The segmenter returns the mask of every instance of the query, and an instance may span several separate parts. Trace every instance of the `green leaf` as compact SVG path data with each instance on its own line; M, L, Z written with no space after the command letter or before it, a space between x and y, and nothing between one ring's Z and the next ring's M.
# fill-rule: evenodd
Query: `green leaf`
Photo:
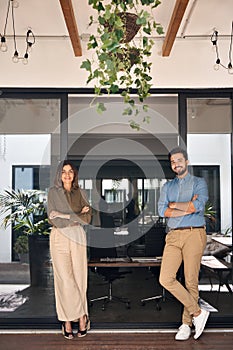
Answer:
M110 87L110 91L113 93L117 93L119 90L119 89L118 85L112 84Z
M91 67L92 67L91 63L89 59L85 60L87 61L83 61L80 67L81 68L85 69L90 72L91 72Z
M133 107L135 105L135 101L132 99L127 102Z
M146 25L146 19L143 17L138 17L136 21L136 24L142 26Z
M101 88L96 86L95 86L94 90L96 95L101 95Z
M88 3L90 5L92 5L93 9L97 10L98 12L100 11L104 11L105 9L102 3L102 1L96 0L89 0Z
M105 103L100 102L98 103L97 104L97 108L96 109L99 114L102 114L105 110L106 112L106 108L104 104Z
M151 27L149 22L147 25L147 27L144 27L143 30L146 34L151 35Z
M123 115L127 115L128 116L133 114L133 111L131 107L127 107L129 108L125 108L123 112Z
M112 70L114 70L114 63L111 59L107 59L106 61L106 65L107 69Z
M143 122L147 123L148 125L150 122L150 118L151 120L150 116L147 116L143 118Z
M164 34L164 32L162 26L158 26L156 29L157 33L160 35Z
M148 38L144 36L143 37L143 48L145 48L148 44Z
M138 132L140 129L140 124L137 123L133 120L129 120L130 126L132 129L136 129Z

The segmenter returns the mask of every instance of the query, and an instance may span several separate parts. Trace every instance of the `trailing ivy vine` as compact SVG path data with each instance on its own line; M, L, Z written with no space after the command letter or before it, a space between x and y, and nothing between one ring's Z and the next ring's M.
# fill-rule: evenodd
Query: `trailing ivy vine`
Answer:
M94 50L93 60L87 59L81 63L81 68L86 69L88 73L87 84L94 80L95 96L100 96L105 90L109 95L112 94L120 93L126 105L123 114L132 118L129 121L132 128L138 129L141 127L134 118L139 114L140 110L147 112L148 108L144 100L151 94L149 92L152 85L152 78L150 74L152 63L149 61L154 43L152 36L155 30L159 35L163 34L163 29L161 25L155 21L152 11L155 8L162 2L158 0L111 0L107 1L93 0L89 0L89 4L96 12L96 17L90 16L90 26L97 24L97 33L90 35L87 47L88 50ZM128 41L127 36L135 26L135 35L139 30L140 38ZM99 102L97 105L97 112L102 113L106 108L104 103ZM133 86L137 92L137 101L133 98L131 92ZM129 17L131 21L136 17L135 23L127 23ZM149 117L145 117L143 122L149 122Z

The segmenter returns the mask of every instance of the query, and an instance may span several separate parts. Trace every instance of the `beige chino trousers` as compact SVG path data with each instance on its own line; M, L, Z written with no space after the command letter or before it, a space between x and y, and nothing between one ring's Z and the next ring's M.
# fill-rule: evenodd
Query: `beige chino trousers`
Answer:
M87 251L86 244L80 244L69 238L58 229L53 227L50 236L50 249L53 267L54 279L55 296L57 316L60 321L76 321L85 314L88 315L87 303L87 299L86 295L87 291ZM83 230L81 239L79 239L79 242L86 242L85 230ZM74 233L74 229L72 226L72 230ZM80 229L78 234L80 235Z
M204 228L191 228L193 229L181 230L171 230L166 237L166 242L163 254L160 275L160 284L180 301L184 305L184 309L182 317L182 323L192 326L192 315L201 309L198 304L199 293L198 288L198 283L201 259L206 245L206 232ZM177 273L183 261L184 265L184 269L185 287L177 280Z

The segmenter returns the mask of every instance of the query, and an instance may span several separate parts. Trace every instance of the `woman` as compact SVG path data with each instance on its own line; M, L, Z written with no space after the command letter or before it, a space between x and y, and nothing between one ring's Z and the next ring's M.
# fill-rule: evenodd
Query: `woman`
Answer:
M53 187L50 188L48 195L48 218L53 227L50 236L50 248L54 274L55 295L57 316L62 323L62 331L65 338L69 339L73 339L74 335L72 327L72 322L79 322L77 337L82 337L86 335L90 325L88 316L86 292L87 292L87 263L86 240L85 232L82 226L90 223L91 219L91 210L85 192L81 190L78 184L78 171L70 161L62 161L58 167Z

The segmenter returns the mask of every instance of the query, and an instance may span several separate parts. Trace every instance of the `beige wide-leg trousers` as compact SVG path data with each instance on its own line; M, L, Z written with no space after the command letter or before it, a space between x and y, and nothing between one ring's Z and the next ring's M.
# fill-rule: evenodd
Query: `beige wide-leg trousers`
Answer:
M76 321L85 314L88 315L87 303L87 299L86 295L87 291L87 252L85 231L77 229L79 236L82 235L78 240L81 244L69 238L68 236L58 229L53 227L50 236L50 249L53 267L55 295L57 316L60 321ZM71 227L74 234L75 228Z
M206 244L206 233L204 228L192 228L194 229L180 230L171 230L166 237L166 243L163 254L160 275L160 281L161 285L177 298L184 306L184 309L182 319L182 323L192 326L192 315L200 309L198 302L199 294L198 287L199 273L202 255ZM176 275L178 270L183 260L184 268L185 286L182 285L177 279Z

